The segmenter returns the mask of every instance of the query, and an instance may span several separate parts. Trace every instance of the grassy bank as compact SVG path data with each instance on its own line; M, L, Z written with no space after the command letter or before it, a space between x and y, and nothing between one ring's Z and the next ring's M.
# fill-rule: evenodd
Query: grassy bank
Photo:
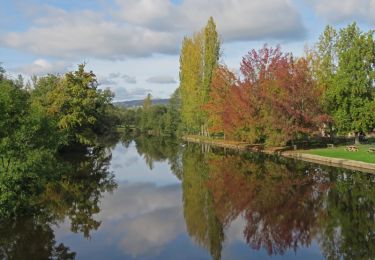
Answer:
M351 160L360 161L368 163L375 163L375 153L372 153L368 152L369 147L370 148L375 147L375 143L370 145L358 145L356 146L360 149L356 152L345 151L346 147L347 146L341 146L332 148L314 149L306 151L306 153L323 156L333 158L337 158Z

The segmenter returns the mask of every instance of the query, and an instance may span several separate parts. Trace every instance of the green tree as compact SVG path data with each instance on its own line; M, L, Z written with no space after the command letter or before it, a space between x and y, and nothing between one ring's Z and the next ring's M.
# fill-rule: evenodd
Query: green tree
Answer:
M181 116L183 125L188 132L199 132L203 135L209 135L208 126L209 128L208 114L203 110L203 106L209 101L210 95L211 84L213 73L217 66L220 55L220 41L213 18L211 17L203 30L194 34L191 38L185 37L182 44L182 48L180 58L180 83L181 105Z
M214 72L217 68L220 55L220 41L219 36L216 29L216 25L212 17L210 17L206 26L204 29L204 40L203 59L204 57L203 66L203 83L201 89L201 108L199 112L201 113L201 131L203 135L209 135L208 124L208 116L206 112L202 109L203 105L207 104L210 98L210 93L212 80Z
M152 118L150 116L150 112L152 105L152 97L150 93L146 96L146 97L143 103L140 123L140 128L142 132L146 132L152 129L149 129L150 122L148 121Z
M318 84L325 92L332 83L333 76L337 68L336 60L337 60L335 47L337 38L337 33L335 29L331 26L326 26L325 30L319 38L319 40L314 49L308 52L307 54L312 62L312 70L314 74Z
M180 58L180 83L181 105L181 117L184 129L189 132L198 132L200 127L199 115L200 103L199 89L202 83L202 76L203 72L202 63L202 54L201 49L202 47L203 33L195 33L192 38L184 37Z
M180 112L181 114L181 107L180 90L181 89L177 88L170 98L167 108L167 112L164 117L165 125L164 134L168 136L177 136L179 131L179 127L181 123Z
M361 32L355 23L339 31L337 43L338 68L333 80L332 87L327 89L327 94L330 105L333 109L333 116L340 132L354 132L356 136L356 143L359 143L358 133L370 130L375 126L375 105L373 92L375 76L374 72L375 64L375 43L373 37L374 32L372 31L365 33Z
M3 80L4 78L5 70L1 65L3 63L0 62L0 80Z
M323 103L326 110L333 117L335 126L339 133L344 134L350 132L354 132L356 137L354 141L359 142L359 133L371 130L375 125L375 106L373 93L375 76L374 70L375 66L375 43L373 37L374 31L362 32L354 22L337 32L333 27L327 26L315 48L312 55L312 67L314 75L324 94Z
M67 138L67 144L78 143L87 145L93 143L95 139L95 135L102 131L103 119L108 111L112 107L111 102L113 95L108 91L104 91L97 89L97 83L95 74L92 71L88 72L85 71L85 64L80 64L77 71L69 72L62 77L48 76L44 79L39 79L36 90L37 93L46 93L46 101L41 105L45 107L48 115L54 117L57 121L58 128ZM35 95L42 99L42 95Z

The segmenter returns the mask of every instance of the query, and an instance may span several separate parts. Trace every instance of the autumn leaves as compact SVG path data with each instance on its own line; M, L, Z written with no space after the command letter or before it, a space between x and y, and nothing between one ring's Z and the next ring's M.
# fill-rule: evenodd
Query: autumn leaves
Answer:
M319 105L320 92L315 83L309 70L307 61L303 58L296 59L289 53L283 54L278 46L275 50L266 45L258 51L253 50L244 57L240 69L241 73L237 76L224 66L220 66L216 71L211 90L211 99L205 108L210 116L213 129L223 131L227 137L252 142L264 141L272 145L281 145L288 141L293 140L303 135L310 134L318 130L320 124L325 117L323 112Z
M361 114L373 113L373 91L371 87L371 76L373 79L373 67L375 63L374 44L372 37L373 32L361 33L354 23L341 30L336 39L324 39L324 35L330 35L328 26L318 44L303 57L295 58L292 53L282 53L280 46L273 48L265 44L260 50L251 50L242 60L239 73L234 72L223 64L219 64L220 41L215 31L216 27L211 17L205 29L189 38L184 38L180 59L180 85L182 109L181 114L185 132L208 136L213 133L220 134L227 138L245 141L253 143L263 142L269 145L283 145L315 134L321 131L340 133L352 131L356 132L370 129L374 124L372 117L367 117L366 122L340 129L341 121L360 121ZM323 52L319 52L325 40L331 48L331 53L336 52L337 56L328 56ZM357 56L356 52L366 54L366 60ZM363 79L363 83L356 81L356 74ZM351 75L339 73L347 70L351 71ZM342 63L341 59L347 60L353 64ZM351 70L353 66L358 67L358 70ZM354 116L355 111L362 111ZM349 44L342 45L344 40ZM364 62L367 68L362 69ZM354 36L349 39L348 34ZM332 99L332 94L337 97ZM366 107L365 111L360 107Z

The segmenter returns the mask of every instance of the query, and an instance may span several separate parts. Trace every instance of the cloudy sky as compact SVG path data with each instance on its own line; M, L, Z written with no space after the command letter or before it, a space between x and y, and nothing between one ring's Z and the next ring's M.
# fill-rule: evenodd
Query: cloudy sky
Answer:
M116 100L143 99L149 92L156 98L167 98L178 85L179 53L182 38L203 27L210 16L214 17L223 42L223 50L222 61L232 68L237 69L243 55L253 48L258 48L266 42L272 45L281 44L284 51L291 51L297 55L302 54L305 44L314 44L327 23L339 28L353 21L357 22L363 30L375 29L375 0L213 0L33 0L0 0L0 61L10 74L41 75L48 73L62 73L76 68L77 64L86 62L88 68L96 73L102 88L111 88L116 94Z

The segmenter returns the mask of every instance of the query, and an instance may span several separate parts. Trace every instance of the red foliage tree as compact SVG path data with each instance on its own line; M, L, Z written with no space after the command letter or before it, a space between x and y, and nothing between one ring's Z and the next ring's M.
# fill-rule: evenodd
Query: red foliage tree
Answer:
M224 65L219 65L214 72L211 85L211 100L206 104L204 108L209 113L211 126L209 131L218 132L225 132L224 118L225 119L228 107L232 106L232 103L229 98L231 90L237 83L237 79L233 72L232 72Z
M266 138L269 144L284 144L288 141L293 140L303 135L311 134L319 129L322 122L328 118L322 112L319 100L321 96L321 92L317 86L312 76L307 61L303 58L294 60L291 54L281 52L280 47L274 49L265 46L258 51L252 50L243 58L241 65L241 80L236 79L227 69L222 67L217 70L213 82L211 94L211 101L206 109L213 121L213 131L220 130L232 137L252 142Z

